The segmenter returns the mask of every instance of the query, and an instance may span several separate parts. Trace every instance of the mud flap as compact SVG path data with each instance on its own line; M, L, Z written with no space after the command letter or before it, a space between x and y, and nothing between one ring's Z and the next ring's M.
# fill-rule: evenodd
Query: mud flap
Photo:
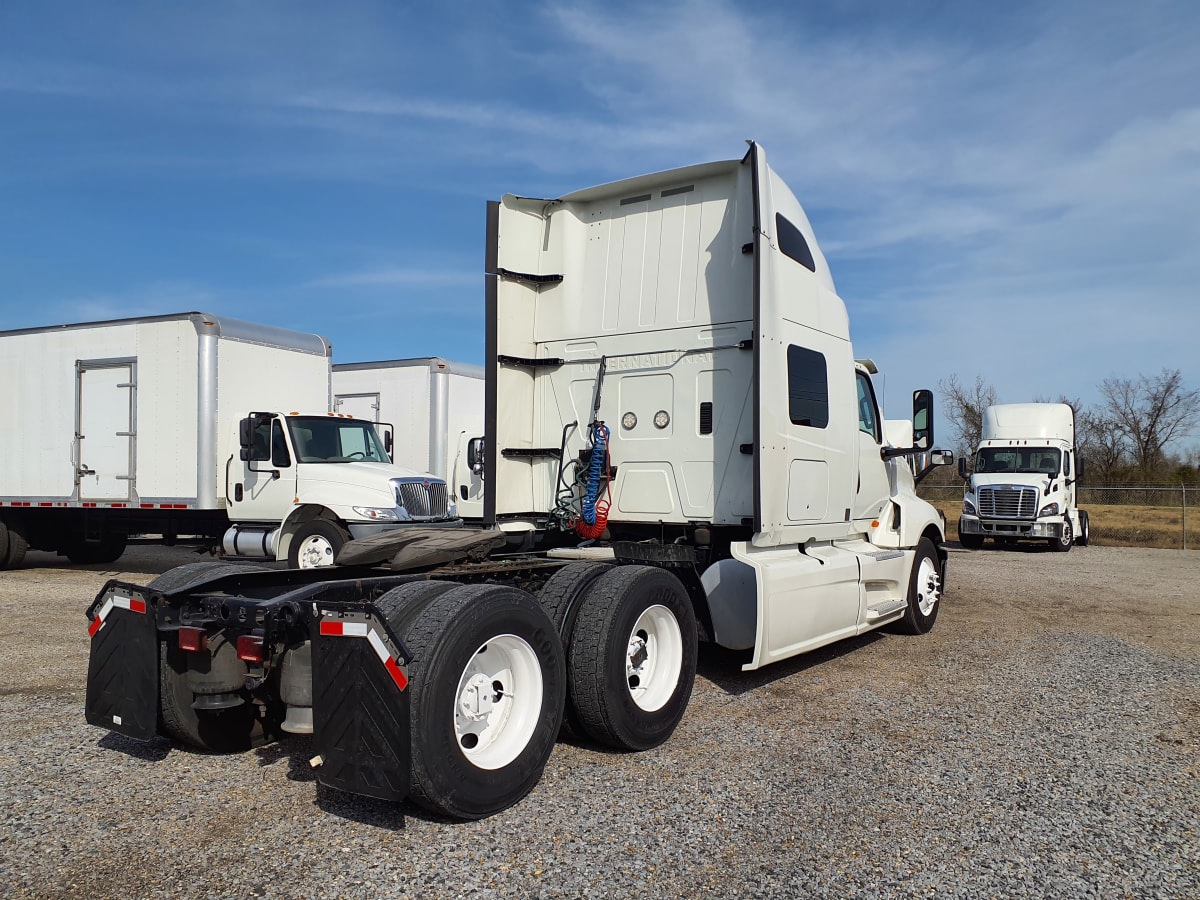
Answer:
M313 742L321 761L317 771L318 782L342 791L398 802L408 795L410 784L410 717L406 675L407 653L389 635L380 618L369 612L335 612L323 608L319 631L313 643Z
M156 736L159 689L159 658L156 619L143 599L110 594L94 604L89 629L91 640L85 703L86 722L146 742Z

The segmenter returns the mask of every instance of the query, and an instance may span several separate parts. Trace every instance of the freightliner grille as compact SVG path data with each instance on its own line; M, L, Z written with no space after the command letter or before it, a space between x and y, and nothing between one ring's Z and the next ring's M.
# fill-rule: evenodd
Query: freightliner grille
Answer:
M986 517L1018 519L1032 519L1036 517L1039 492L1038 488L983 487L979 489L980 515Z
M414 519L421 520L443 519L448 517L449 505L447 486L444 481L428 479L416 479L408 480L394 479L393 483L398 504L403 506Z

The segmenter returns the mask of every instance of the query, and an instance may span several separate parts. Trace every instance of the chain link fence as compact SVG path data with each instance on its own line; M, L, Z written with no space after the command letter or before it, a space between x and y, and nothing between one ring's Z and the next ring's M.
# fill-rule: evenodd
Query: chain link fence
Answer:
M1110 485L1078 485L1077 505L1088 513L1090 526L1090 543L1097 545L1184 549L1200 547L1200 487L1180 483L1170 484ZM945 513L948 539L957 540L957 525L962 506L963 484L921 484L917 493Z

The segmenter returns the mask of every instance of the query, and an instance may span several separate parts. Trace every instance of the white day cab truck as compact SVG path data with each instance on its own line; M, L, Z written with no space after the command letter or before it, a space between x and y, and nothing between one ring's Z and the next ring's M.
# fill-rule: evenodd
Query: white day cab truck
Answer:
M384 442L369 421L330 414L330 345L318 336L194 312L0 332L0 415L7 424L0 432L0 569L19 566L28 548L60 553L77 563L108 563L121 556L131 535L158 535L165 543L192 542L222 547L226 556L284 560L297 567L329 565L344 542L412 523L460 525L442 479L392 465Z
M700 640L741 652L747 671L886 625L917 636L933 627L940 607L946 558L943 518L915 494L910 456L928 451L933 463L949 464L951 455L932 451L932 395L915 392L912 422L883 422L870 376L873 366L853 359L846 312L800 204L753 143L745 157L634 178L548 200L511 196L489 205L486 271L486 439L475 447L484 464L484 528L415 529L348 542L333 570L260 572L246 565L196 564L175 569L144 585L109 581L89 609L91 640L86 712L90 723L145 741L160 733L205 749L240 748L287 733L310 733L320 783L380 799L410 799L442 815L466 819L490 816L523 798L538 781L560 731L621 750L647 750L670 738L690 702Z
M987 537L1001 545L1023 541L1042 541L1058 552L1068 552L1074 543L1087 546L1090 535L1088 513L1076 506L1076 486L1083 473L1083 460L1076 455L1074 445L1074 415L1070 406L1056 402L990 405L984 412L980 444L971 460L959 459L959 475L966 480L962 513L959 523L960 544L967 549L980 549Z
M429 472L448 483L461 518L474 521L482 517L482 465L469 460L471 440L484 434L485 371L480 366L433 357L336 364L332 365L333 411L375 423L386 441L392 436L392 457L394 463L416 471Z

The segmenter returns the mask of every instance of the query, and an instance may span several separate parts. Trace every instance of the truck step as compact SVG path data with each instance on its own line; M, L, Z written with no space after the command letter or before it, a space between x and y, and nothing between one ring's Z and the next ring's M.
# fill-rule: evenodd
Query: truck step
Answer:
M904 610L908 605L906 600L901 599L887 602L867 607L866 614L866 622L873 623L892 616Z

